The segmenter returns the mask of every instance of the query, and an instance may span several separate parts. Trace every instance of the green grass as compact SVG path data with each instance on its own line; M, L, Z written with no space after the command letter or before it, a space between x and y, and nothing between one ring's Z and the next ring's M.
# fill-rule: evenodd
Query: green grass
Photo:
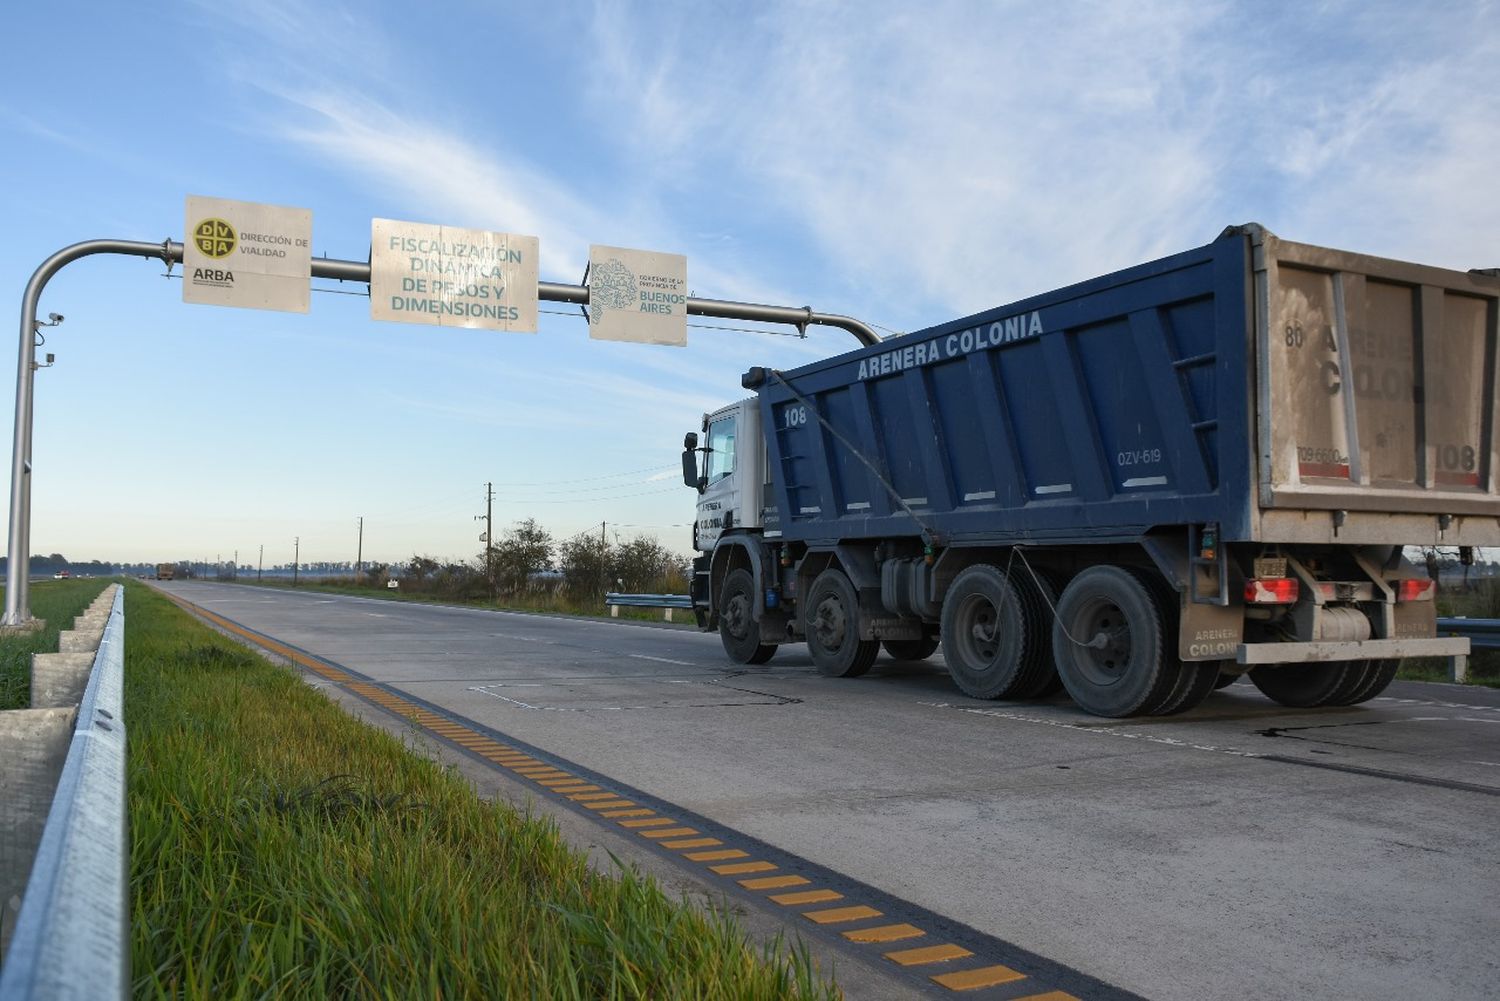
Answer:
M563 845L551 823L478 798L456 773L405 749L397 739L356 721L298 678L202 626L147 588L131 583L127 592L126 695L131 747L128 761L134 994L138 997L573 998L835 998L838 990L819 979L806 952L777 943L756 950L728 918L669 900L651 880L625 867L610 877L592 871L583 855Z
M57 652L60 629L70 629L76 616L82 613L110 581L103 579L72 579L60 581L42 581L33 583L28 590L32 616L46 620L45 628L35 633L17 633L0 636L0 711L30 707L30 666L32 653Z

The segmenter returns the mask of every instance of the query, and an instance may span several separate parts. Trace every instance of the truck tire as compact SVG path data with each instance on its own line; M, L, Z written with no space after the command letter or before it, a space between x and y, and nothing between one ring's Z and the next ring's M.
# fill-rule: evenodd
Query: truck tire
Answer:
M1371 659L1366 664L1358 683L1346 694L1342 694L1336 701L1329 701L1329 705L1349 706L1362 703L1382 693L1394 678L1400 664L1399 659Z
M1066 689L1077 705L1091 714L1118 718L1142 713L1161 704L1181 675L1167 668L1163 647L1162 612L1151 588L1129 570L1112 566L1095 566L1077 575L1068 585L1059 602L1053 636L1053 646L1058 672Z
M878 655L880 645L878 640L860 640L858 633L858 603L855 588L843 571L830 567L817 577L809 590L805 608L804 627L809 651L821 674L828 677L857 677L866 673Z
M1219 675L1213 686L1214 690L1221 690L1229 686L1238 680L1242 676L1242 672L1234 672L1226 671L1221 666ZM1227 661L1224 663L1232 663Z
M896 660L907 661L922 661L930 657L938 649L939 641L937 635L928 635L919 640L884 640L882 644L889 655Z
M1130 572L1153 593L1158 603L1162 618L1163 673L1177 675L1158 705L1143 708L1146 715L1174 715L1186 712L1200 705L1212 690L1218 675L1218 663L1182 662L1178 648L1181 618L1179 593L1157 574L1134 568Z
M1052 648L1052 627L1058 602L1058 588L1049 575L1028 567L1029 573L1016 575L1015 582L1021 593L1035 606L1037 634L1033 647L1028 648L1037 658L1033 682L1028 688L1017 691L1016 697L1026 699L1046 698L1064 690L1057 670Z
M753 576L744 568L732 571L726 578L719 605L719 632L724 649L732 661L743 664L762 664L770 660L776 650L775 644L761 644L759 627L753 618L755 591Z
M1351 677L1362 678L1366 661L1355 661L1284 665L1262 665L1249 671L1249 678L1263 694L1282 705L1297 708L1308 708L1326 705L1352 688Z
M1034 605L1016 584L994 566L982 564L964 569L949 588L942 604L941 633L945 661L957 687L974 699L1024 698L1045 682L1045 661L1036 654L1044 622Z

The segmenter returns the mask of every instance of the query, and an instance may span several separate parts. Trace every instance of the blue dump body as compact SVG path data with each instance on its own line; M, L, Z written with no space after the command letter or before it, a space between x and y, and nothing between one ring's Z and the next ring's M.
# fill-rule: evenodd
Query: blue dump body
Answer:
M1218 522L1227 540L1248 536L1251 487L1249 348L1251 291L1245 237L1227 237L1199 249L940 325L796 370L768 374L758 389L780 531L785 539L810 541L931 534L945 543L1135 538L1156 525Z
M1470 530L1493 535L1500 504L1494 479L1497 279L1284 242L1253 226L1230 229L1212 244L785 372L751 370L744 382L758 391L770 486L764 516L767 537L812 543L921 536L940 545L1128 541L1161 526L1217 524L1225 541L1301 538L1305 511L1338 512L1327 541L1351 541L1337 534L1345 510L1406 519L1385 523L1360 515L1366 542L1432 543L1433 515L1465 517Z

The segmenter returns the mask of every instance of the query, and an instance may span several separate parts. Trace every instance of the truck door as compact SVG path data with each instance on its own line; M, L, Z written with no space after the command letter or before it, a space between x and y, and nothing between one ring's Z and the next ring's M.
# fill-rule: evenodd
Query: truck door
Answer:
M731 526L735 523L738 493L737 447L739 415L736 409L710 417L706 430L705 489L699 497L696 534L700 551L710 551L726 527L724 518L729 517Z

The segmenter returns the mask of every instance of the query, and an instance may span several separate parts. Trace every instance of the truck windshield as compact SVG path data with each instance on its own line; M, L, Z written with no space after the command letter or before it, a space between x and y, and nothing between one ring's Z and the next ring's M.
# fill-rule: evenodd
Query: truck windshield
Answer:
M708 482L712 483L729 475L734 471L735 459L735 443L736 435L735 420L732 416L715 420L709 425L707 446L708 450L708 460L706 474Z

